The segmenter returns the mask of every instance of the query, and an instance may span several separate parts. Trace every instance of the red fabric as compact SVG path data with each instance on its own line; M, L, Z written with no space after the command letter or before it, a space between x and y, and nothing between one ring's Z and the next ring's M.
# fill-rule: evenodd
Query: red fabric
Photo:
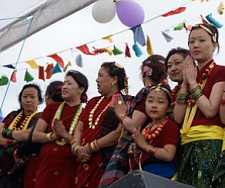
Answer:
M53 64L48 64L45 70L46 74L46 79L50 79L53 74L51 71L54 67Z
M177 124L173 121L172 120L168 120L168 121L164 126L161 132L160 133L153 142L152 145L155 147L162 148L166 145L171 144L177 147L178 145L180 132L179 134L179 128ZM150 154L144 152L141 160L143 165L143 162L148 158Z
M92 156L91 160L87 163L83 164L84 163L79 163L78 165L76 178L76 182L74 186L74 188L88 187L91 188L97 188L104 171L103 167L102 166L102 159L101 152L97 152L92 155ZM86 106L80 117L80 121L84 122L84 127L83 132L81 138L82 145L84 145L91 142L96 139L100 138L100 132L102 128L102 124L104 120L104 116L106 115L107 111L107 110L102 114L99 122L95 129L90 129L88 123L88 116L90 112L94 107L101 97L95 97L90 100ZM94 114L94 118L93 119L95 120L97 116L101 113L106 106L111 100L112 97L108 98L104 98L96 110ZM84 167L88 165L88 169Z
M64 68L64 62L62 58L56 54L52 54L52 55L47 56L50 57L54 59L59 65L61 68Z
M126 44L125 53L125 57L129 57L130 59L131 55L130 50L128 44L129 43L124 43Z
M76 159L74 155L71 151L71 147L69 143L63 146L59 146L54 142L50 143L47 143L42 146L39 156L39 162L37 171L36 176L35 188L47 188L51 187L56 188L72 188L73 186L75 176L76 172ZM48 123L47 133L52 131L51 125L56 111L61 103L54 103L48 105L42 113L40 118ZM67 130L68 130L73 117L78 107L78 105L71 107L66 104L62 113L61 119Z
M16 75L16 71L14 70L11 76L10 80L15 83L16 81L17 83Z
M184 12L186 9L186 7L180 7L175 10L171 11L170 11L160 16L165 17L177 14Z
M90 52L90 51L87 45L86 44L78 47L76 48L85 54L88 55L97 55L94 53Z
M25 171L24 180L24 184L23 188L34 188L36 179L36 172L38 165L38 158L35 156L31 156L29 159L29 161L27 167Z
M43 66L39 66L39 79L43 79L41 80L45 81L44 71L44 67Z
M213 85L219 82L224 82L225 80L225 68L224 66L216 65L215 66L211 72L209 76L206 84L203 90L203 94L208 98L209 98ZM195 115L194 119L191 126L200 125L217 125L223 127L225 127L224 126L220 120L219 113L214 117L210 119L207 119L204 115L199 108L198 108ZM204 66L198 74L199 75L201 75L202 71L203 73L204 71ZM207 65L205 67L207 67L208 63Z

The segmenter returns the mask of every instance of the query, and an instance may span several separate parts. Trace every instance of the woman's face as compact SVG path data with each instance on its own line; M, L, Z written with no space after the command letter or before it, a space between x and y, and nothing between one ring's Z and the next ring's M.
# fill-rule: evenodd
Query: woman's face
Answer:
M83 88L80 88L76 81L74 80L72 76L66 76L66 77L63 84L62 89L62 98L66 101L72 101L78 98L80 99L80 97L82 93Z
M117 84L113 78L109 75L107 70L103 67L101 67L98 73L98 75L97 80L96 78L98 92L102 95L105 96L111 95L112 91L112 88L114 84Z
M28 115L32 114L37 108L38 104L40 104L40 102L38 98L38 92L35 87L31 87L24 89L24 91L22 92L21 99L21 105L24 110L25 114Z
M167 64L168 70L168 74L171 80L175 82L182 83L183 81L183 60L184 60L183 56L177 53L178 54L175 54L171 55L169 59L168 60Z
M190 33L189 42L189 47L191 54L192 57L199 63L206 63L212 59L213 53L216 48L216 44L212 42L212 37L203 29L199 28L194 30Z

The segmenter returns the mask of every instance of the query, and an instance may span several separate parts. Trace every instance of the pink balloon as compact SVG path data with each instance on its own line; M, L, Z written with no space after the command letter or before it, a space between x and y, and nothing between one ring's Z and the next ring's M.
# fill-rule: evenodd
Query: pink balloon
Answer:
M144 12L141 6L137 3L133 1L125 0L121 1L117 1L116 4L116 8L117 14L121 22L125 25L129 27L134 27L143 23L145 15L144 16Z

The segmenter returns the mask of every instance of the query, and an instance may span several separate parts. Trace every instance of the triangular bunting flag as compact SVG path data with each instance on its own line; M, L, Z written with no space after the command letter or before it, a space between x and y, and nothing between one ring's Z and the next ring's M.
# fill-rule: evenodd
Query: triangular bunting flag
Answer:
M150 39L148 35L147 36L147 51L148 55L152 55L153 53L153 51Z
M52 55L47 56L50 57L54 59L58 64L61 68L64 68L64 63L63 59L56 54L52 54Z
M26 70L25 74L24 81L29 82L34 80L34 77Z
M119 55L124 53L114 45L113 54L115 55Z
M160 16L165 17L177 14L184 12L186 9L186 7L180 7L172 11L170 11Z
M112 53L114 52L110 49L106 48L107 53L110 55L114 54Z
M107 36L101 39L108 40L111 44L113 42L110 36Z
M79 54L78 54L75 61L76 65L80 67L83 67L83 63L82 56Z
M173 39L174 38L170 35L170 31L171 30L167 29L163 31L162 30L162 34L167 42L171 42Z
M9 81L8 77L4 75L3 74L0 78L0 86L7 85Z
M222 15L224 13L224 9L225 7L223 1L224 0L221 0L221 1L217 9L218 14Z
M53 74L62 72L62 71L58 63L57 63L51 71Z
M9 65L3 65L3 67L10 68L11 69L15 69L15 67L11 64L7 64Z
M105 48L101 48L97 49L93 47L94 48L94 52L95 54L99 54L107 52Z
M70 61L69 61L66 66L63 70L63 72L66 72L68 67L73 65L71 63Z
M210 23L201 15L200 15L202 22L202 23L206 24Z
M10 80L15 83L16 81L17 83L16 74L16 70L14 70L11 76Z
M130 59L131 55L130 50L127 42L126 44L125 42L126 46L125 53L125 57L129 57Z
M206 17L206 18L210 23L214 25L218 28L220 28L224 25L222 24L214 18L212 16L212 12L210 15L209 13Z
M29 66L33 69L39 69L39 67L35 61L34 60L30 60L25 62L29 65L31 65Z
M174 30L182 30L184 27L184 23L186 23L186 20L184 20L182 21L174 27Z
M48 64L45 70L46 74L46 79L50 79L53 74L51 71L54 67L52 63L50 64Z
M39 79L43 79L41 80L45 81L44 71L44 67L43 66L39 66Z
M143 54L137 43L135 42L133 46L133 50L134 50L136 56L139 57Z
M91 53L87 45L86 44L78 47L75 47L82 52L87 55L96 55L93 53Z
M186 26L185 22L184 25L184 29L185 27L186 31L191 31L192 26L190 25Z
M134 39L134 41L138 42L141 46L145 46L145 38L143 30L141 26L142 25L137 26L130 29L133 31Z

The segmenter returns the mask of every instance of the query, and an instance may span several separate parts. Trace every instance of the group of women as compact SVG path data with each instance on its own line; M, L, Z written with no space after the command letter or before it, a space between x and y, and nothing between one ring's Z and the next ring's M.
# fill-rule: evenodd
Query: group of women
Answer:
M214 50L219 49L219 33L215 26L208 24L197 24L191 28L188 40L189 50L178 48L172 49L165 58L160 55L152 55L143 62L141 68L141 74L144 86L135 97L128 95L128 85L126 73L122 66L114 62L106 62L101 65L96 79L98 91L100 95L87 101L88 79L80 72L71 70L66 73L64 82L55 82L50 84L46 91L45 100L49 103L41 114L37 112L37 107L42 101L41 89L35 84L26 84L19 95L20 109L9 114L0 125L1 132L0 139L0 187L5 188L15 187L32 188L46 188L53 187L80 188L84 187L97 188L108 187L130 171L136 169L140 169L170 179L175 179L180 182L198 187L222 187L225 180L224 149L225 99L225 67L217 65L213 59ZM172 91L167 81L167 75L177 84ZM87 102L86 106L81 104Z

